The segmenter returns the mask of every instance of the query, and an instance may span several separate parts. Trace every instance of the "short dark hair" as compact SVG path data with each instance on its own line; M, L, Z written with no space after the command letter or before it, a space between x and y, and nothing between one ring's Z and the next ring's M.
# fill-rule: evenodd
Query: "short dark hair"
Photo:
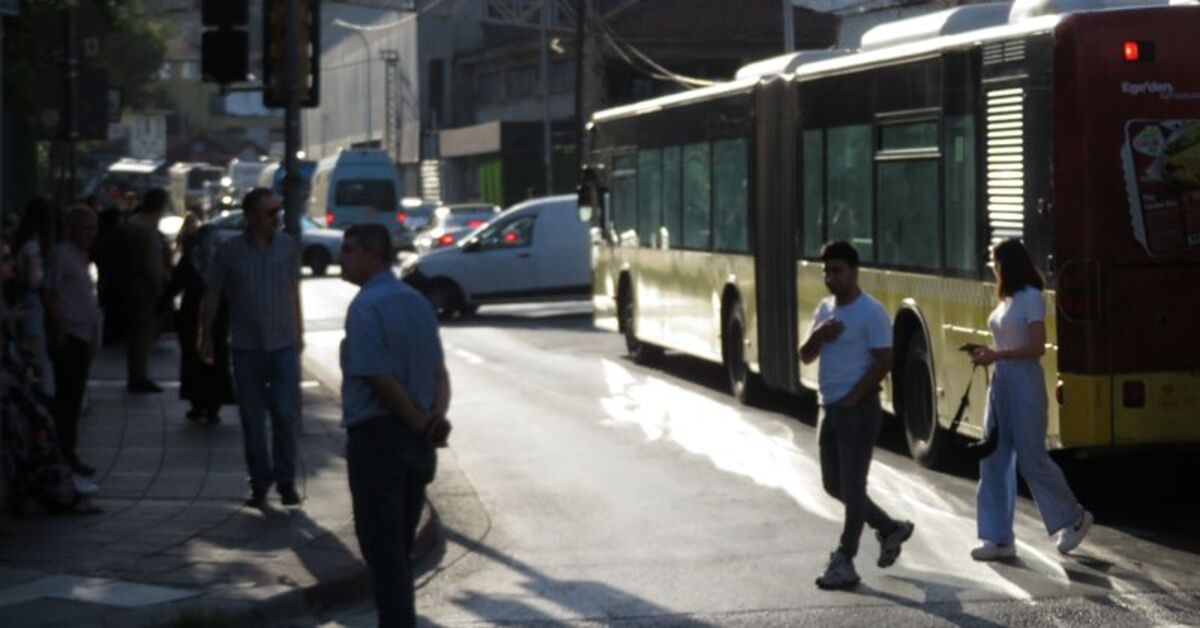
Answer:
M860 259L857 251L853 245L846 241L842 240L836 240L825 243L822 248L820 254L820 259L825 262L836 260L845 262L850 268L854 269L858 268Z
M1044 289L1044 281L1040 273L1035 267L1031 256L1028 250L1020 240L1015 238L1009 238L996 245L992 253L993 260L999 265L997 288L997 296L1001 299L1012 296L1027 286L1033 286L1039 291Z
M391 264L395 257L392 247L391 235L387 228L377 223L360 223L351 226L344 233L343 237L352 239L364 251L379 258L383 262Z
M169 196L165 189L158 187L147 190L143 198L141 211L145 212L154 213L164 211L169 201Z
M242 209L245 214L258 209L264 199L273 194L271 189L263 187L255 187L245 194L242 199Z

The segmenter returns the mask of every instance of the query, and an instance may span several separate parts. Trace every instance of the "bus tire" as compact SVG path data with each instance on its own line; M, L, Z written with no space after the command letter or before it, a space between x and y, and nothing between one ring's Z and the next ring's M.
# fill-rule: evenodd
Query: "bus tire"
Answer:
M618 310L620 322L620 327L623 331L627 354L635 363L643 365L651 364L659 358L663 352L660 347L641 341L636 334L636 306L629 289L625 289L618 301Z
M432 281L426 291L426 296L430 302L439 320L443 322L451 320L462 307L462 294L458 286L451 280L440 278Z
M934 375L928 350L923 334L914 334L909 341L903 355L902 373L898 404L904 425L906 438L911 455L921 466L932 467L936 464L946 437L938 422Z
M725 317L722 336L723 359L731 393L738 402L745 405L752 405L761 400L762 395L761 384L750 368L745 359L745 327L744 316L740 303L735 301L730 307Z

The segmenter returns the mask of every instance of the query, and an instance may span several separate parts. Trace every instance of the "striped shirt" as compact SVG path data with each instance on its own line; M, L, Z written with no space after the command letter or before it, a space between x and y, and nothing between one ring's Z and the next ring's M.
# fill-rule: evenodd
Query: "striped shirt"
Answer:
M222 243L216 252L207 270L206 284L211 288L225 293L230 306L231 349L273 351L298 345L300 339L296 320L298 289L300 273L298 248L291 237L283 233L274 234L265 248L259 247L248 233Z

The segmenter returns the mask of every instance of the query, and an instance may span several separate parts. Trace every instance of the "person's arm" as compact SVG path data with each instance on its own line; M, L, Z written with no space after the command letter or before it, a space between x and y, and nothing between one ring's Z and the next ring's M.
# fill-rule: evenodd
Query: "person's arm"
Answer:
M63 316L61 309L61 302L57 293L57 288L61 283L61 275L63 264L53 249L47 256L45 279L41 291L44 304L50 349L56 349L61 346L65 338L62 325Z
M294 314L295 324L298 336L297 343L300 352L303 352L305 348L305 334L301 292L301 276L300 265L301 261L298 254L296 254L292 266L294 274L293 277L294 295Z
M439 367L435 383L435 395L431 413L435 417L445 418L450 404L451 396L451 387L449 374L443 362Z
M843 330L843 324L826 312L822 306L818 306L814 314L814 322L807 340L800 346L799 353L801 361L805 364L810 364L819 357L822 345L837 338Z
M379 375L368 378L372 389L380 403L393 415L397 416L410 428L420 434L424 434L428 429L433 416L419 410L411 400L401 384L393 377L389 375Z
M221 255L215 254L206 278L206 290L199 309L199 350L201 359L208 364L214 364L214 344L212 335L218 310L220 306L221 294L224 282L224 266Z
M837 402L837 405L856 405L867 395L878 390L881 382L891 370L894 362L894 353L891 347L875 348L870 350L873 360L872 365L853 387L850 392Z

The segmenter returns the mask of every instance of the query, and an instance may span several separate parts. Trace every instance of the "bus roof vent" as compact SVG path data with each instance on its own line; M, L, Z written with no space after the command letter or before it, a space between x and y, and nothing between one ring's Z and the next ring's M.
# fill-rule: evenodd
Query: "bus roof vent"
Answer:
M861 37L861 49L873 49L937 37L962 33L1007 23L1009 19L1010 6L1006 1L962 6L902 20L885 23L867 30Z
M1009 15L1009 22L1014 23L1027 19L1047 15L1059 15L1074 12L1126 8L1194 4L1196 0L1014 0Z
M801 65L848 54L855 51L848 49L820 49L818 50L805 50L769 58L750 63L740 68L736 74L735 79L772 76L792 72Z

